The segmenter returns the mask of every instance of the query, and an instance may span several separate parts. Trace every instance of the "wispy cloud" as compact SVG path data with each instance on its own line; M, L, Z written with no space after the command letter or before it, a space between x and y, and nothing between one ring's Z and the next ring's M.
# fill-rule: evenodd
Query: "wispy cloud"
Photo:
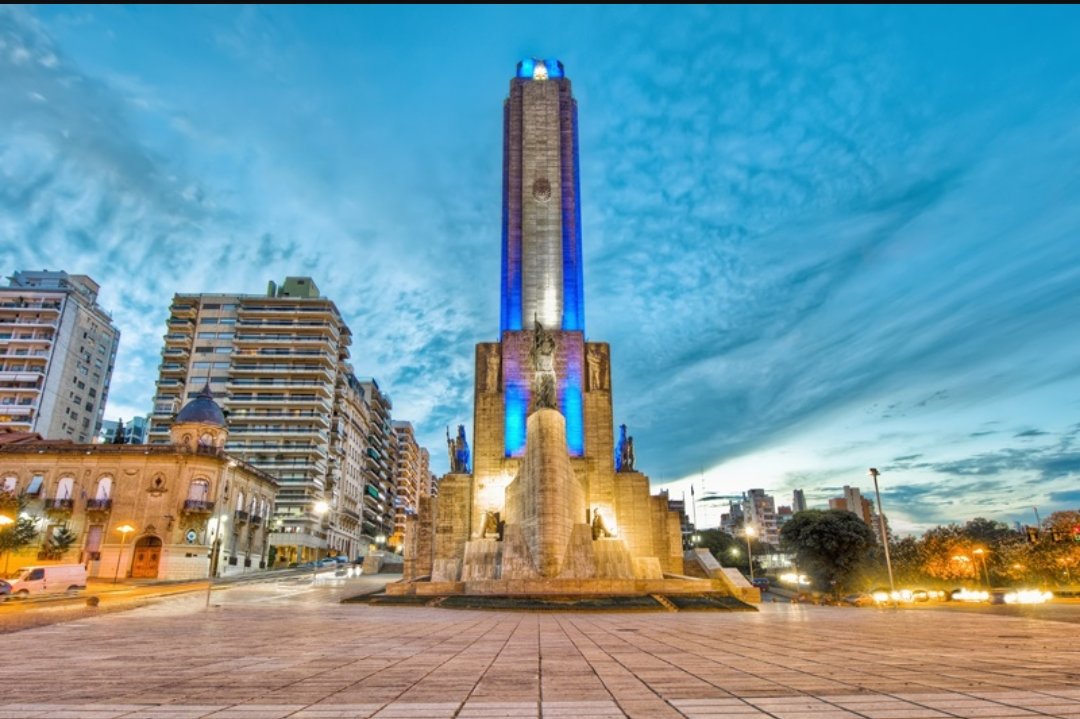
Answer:
M267 280L307 273L338 304L354 332L352 359L358 373L375 376L430 447L438 447L443 425L470 421L473 343L496 339L499 259L501 102L517 53L563 54L580 106L588 335L612 343L616 417L634 433L639 465L656 478L718 477L757 458L771 487L805 486L814 498L885 461L914 478L887 489L913 522L974 509L1009 511L1030 496L1069 497L1063 483L1078 473L1072 441L1061 429L1080 409L1074 318L1080 315L1080 197L1073 170L1080 164L1080 90L1076 11L1045 8L431 8L203 8L191 10L104 6L84 10L0 9L0 262L9 269L55 267L94 275L124 334L108 412L113 416L149 410L168 302L173 292L260 292ZM958 479L980 498L929 486Z

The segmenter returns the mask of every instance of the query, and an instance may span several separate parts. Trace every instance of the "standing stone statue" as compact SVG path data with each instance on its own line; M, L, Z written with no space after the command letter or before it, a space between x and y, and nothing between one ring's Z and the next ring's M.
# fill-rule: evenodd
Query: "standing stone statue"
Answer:
M450 434L448 425L446 428L446 438L450 472L456 472L456 456L455 443Z
M471 464L470 449L466 438L466 434L464 425L459 425L457 439L455 445L457 471L461 473L469 473Z
M627 436L627 426L623 424L619 426L619 435L615 449L615 464L617 472L625 471L624 466L626 462L628 441Z
M453 473L470 473L470 452L466 437L464 425L459 425L456 439L451 439L448 426L447 429L447 436L448 452L450 463L450 471Z
M598 346L594 345L590 345L586 357L588 367L589 385L589 390L601 390L605 388L601 373L603 356Z
M533 403L533 410L544 408L557 408L556 376L554 367L556 346L555 340L534 317L535 327L529 358L533 371L532 391Z

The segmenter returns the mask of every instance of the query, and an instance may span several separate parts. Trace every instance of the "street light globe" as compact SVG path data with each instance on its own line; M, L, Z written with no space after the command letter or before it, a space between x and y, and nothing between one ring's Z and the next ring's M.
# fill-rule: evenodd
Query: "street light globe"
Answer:
M134 527L129 524L123 524L115 528L117 532L118 531L125 535L130 532L135 531L135 527Z
M314 512L319 515L326 514L329 510L329 504L325 501L317 501L314 506Z
M14 523L13 519L4 515L0 515L0 526L5 526Z
M746 526L745 531L746 535L751 537L756 536L756 530L751 526Z

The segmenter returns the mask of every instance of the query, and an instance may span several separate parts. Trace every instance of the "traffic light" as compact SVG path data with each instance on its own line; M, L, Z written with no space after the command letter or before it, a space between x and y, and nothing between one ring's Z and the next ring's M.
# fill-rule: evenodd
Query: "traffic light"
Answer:
M1080 542L1080 524L1078 524L1072 528L1072 538L1074 542Z

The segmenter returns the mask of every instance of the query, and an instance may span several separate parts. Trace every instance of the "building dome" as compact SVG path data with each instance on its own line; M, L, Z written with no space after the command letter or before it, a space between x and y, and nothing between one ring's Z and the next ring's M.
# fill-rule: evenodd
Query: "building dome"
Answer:
M222 410L214 400L208 382L194 399L184 406L176 416L173 424L186 424L191 423L217 425L222 427L226 426L225 416Z

